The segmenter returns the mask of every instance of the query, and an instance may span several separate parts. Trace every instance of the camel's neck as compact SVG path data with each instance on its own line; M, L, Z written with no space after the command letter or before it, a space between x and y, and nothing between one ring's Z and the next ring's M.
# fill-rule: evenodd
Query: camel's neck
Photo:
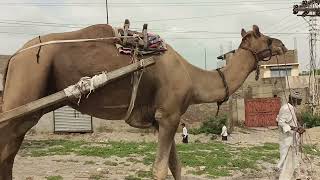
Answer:
M217 71L206 71L190 65L187 68L191 77L193 85L193 96L192 103L198 104L199 103L216 102L223 99L225 95L225 90L222 78ZM255 60L251 52L242 49L238 49L235 53L230 59L230 63L225 67L221 69L225 77L227 84L229 88L229 95L233 94L243 83L247 77L252 71L254 68Z

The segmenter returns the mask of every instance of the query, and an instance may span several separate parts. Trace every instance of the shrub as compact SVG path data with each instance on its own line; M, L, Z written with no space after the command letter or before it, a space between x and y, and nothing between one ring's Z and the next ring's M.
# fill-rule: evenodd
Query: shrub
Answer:
M311 112L307 111L303 112L302 111L301 116L302 121L306 126L307 128L311 128L316 126L320 126L320 115L318 114L313 115Z
M210 117L208 120L208 121L203 122L203 123L200 128L198 128L190 129L189 132L191 134L199 134L203 133L210 134L220 134L222 129L223 125L226 125L227 120L227 116L225 115L221 115L223 116L214 117Z

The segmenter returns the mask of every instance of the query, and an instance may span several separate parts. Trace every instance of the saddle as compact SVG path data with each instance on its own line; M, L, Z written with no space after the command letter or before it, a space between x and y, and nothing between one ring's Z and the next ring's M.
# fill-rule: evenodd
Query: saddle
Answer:
M127 19L126 18L123 28L114 28L115 36L118 37L116 43L115 43L118 50L121 54L133 55L143 57L141 56L148 55L158 55L162 53L167 50L166 45L166 44L160 37L160 36L152 33L148 33L147 30L148 25L144 23L143 27L142 32L135 31L129 30L130 24L129 20Z

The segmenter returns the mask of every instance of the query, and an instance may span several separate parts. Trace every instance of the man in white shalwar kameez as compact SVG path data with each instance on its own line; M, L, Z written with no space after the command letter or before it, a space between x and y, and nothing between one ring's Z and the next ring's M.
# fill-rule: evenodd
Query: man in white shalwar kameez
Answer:
M300 105L301 101L300 95L293 91L289 97L289 102L284 104L280 109L279 113L276 120L277 120L280 132L280 159L277 168L280 171L279 180L292 180L295 171L298 167L299 163L298 157L299 155L299 134L304 133L304 129L299 126L297 118L295 112L296 111L294 106Z

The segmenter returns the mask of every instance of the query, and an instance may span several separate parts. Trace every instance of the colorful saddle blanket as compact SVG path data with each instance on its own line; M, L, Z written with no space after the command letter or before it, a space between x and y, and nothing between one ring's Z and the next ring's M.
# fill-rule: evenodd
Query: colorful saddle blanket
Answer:
M124 38L124 30L115 28L115 33L117 37L119 37L118 41L116 42L116 46L119 52L123 54L132 55L135 53L138 53L135 55L141 55L139 56L148 55L157 55L162 53L167 50L166 45L166 44L162 38L158 35L151 33L147 33L147 42L144 41L144 34L136 31L128 31L127 36L130 36L126 38Z

